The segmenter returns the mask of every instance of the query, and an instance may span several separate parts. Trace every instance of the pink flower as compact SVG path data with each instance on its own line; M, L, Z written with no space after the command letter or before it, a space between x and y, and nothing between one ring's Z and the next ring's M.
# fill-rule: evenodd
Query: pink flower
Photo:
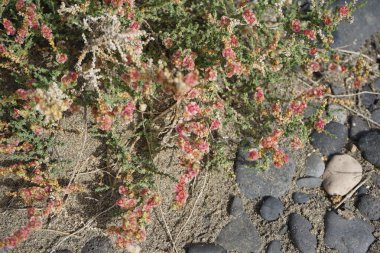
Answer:
M347 5L344 5L340 6L339 10L339 14L342 16L344 16L348 15L349 11L349 7Z
M201 151L205 153L208 153L209 151L209 144L208 142L204 140L201 140L197 142L197 146L199 149Z
M163 45L167 48L171 48L173 45L173 40L169 37L165 38L163 41Z
M247 9L243 12L243 17L247 24L252 25L257 23L257 19L255 15L252 11L253 10Z
M233 47L237 47L239 44L238 38L233 34L230 36L230 45Z
M313 61L309 63L309 69L313 72L318 72L320 69L320 64L318 63L319 62Z
M230 78L234 75L239 75L241 74L243 69L242 68L242 64L239 62L228 62L227 66L226 75L229 79Z
M122 116L124 117L128 117L126 118L131 119L136 108L134 103L130 101L131 102L128 102L125 106L122 111Z
M226 16L222 16L220 21L220 25L224 27L228 26L230 23L230 18Z
M260 157L261 159L261 155L259 151L255 148L254 149L250 149L248 152L248 159L252 161L255 161L259 159Z
M301 148L302 147L302 143L301 139L297 136L294 136L291 141L291 147L296 150Z
M200 109L197 103L195 102L191 102L187 104L185 109L188 115L193 116L197 115L200 111Z
M189 54L185 56L183 60L182 65L184 67L188 70L190 71L194 70L195 65L194 61L194 57L192 53L189 53Z
M0 54L2 54L6 52L7 50L5 45L4 44L0 44Z
M254 97L256 102L258 103L262 103L263 102L265 98L263 90L261 87L257 87L256 90Z
M140 28L141 24L137 21L133 21L130 26L130 28L135 29L133 30L138 30Z
M205 71L205 79L208 81L216 81L217 79L217 71L216 71L210 67L208 67Z
M276 150L273 156L273 163L275 167L280 168L286 163L289 161L289 157L285 153L283 150Z
M16 10L19 11L25 6L25 0L17 0L16 5Z
M307 106L307 105L308 104L303 101L292 101L289 106L289 111L293 113L301 115L302 113L303 115L303 113Z
M223 57L228 60L234 60L236 57L236 55L234 51L230 46L229 48L225 48L222 53Z
M52 31L47 25L42 25L41 30L42 36L47 40L51 40L53 38Z
M7 20L9 19L4 18L3 21L3 25L7 33L7 35L13 36L14 34L15 36L16 30L13 26L11 22L12 21Z
M218 119L215 119L211 121L210 128L212 130L216 130L220 127L221 123Z
M62 53L58 53L56 56L56 61L61 64L65 63L66 62L68 58L66 54Z
M322 132L324 129L326 123L324 119L320 118L314 123L314 129L318 132Z
M301 29L301 25L299 20L297 19L293 20L291 22L291 28L293 32L299 33Z
M111 129L113 124L113 117L107 114L103 115L102 115L98 117L97 118L98 128L104 131L107 131Z
M184 81L188 86L193 87L197 85L198 83L198 75L194 72L190 72L184 76Z

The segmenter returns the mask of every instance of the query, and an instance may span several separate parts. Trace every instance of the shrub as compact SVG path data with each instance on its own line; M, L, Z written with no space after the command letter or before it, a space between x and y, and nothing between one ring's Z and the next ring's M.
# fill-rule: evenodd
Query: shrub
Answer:
M149 0L145 1L121 0L90 1L86 0L56 1L9 0L1 2L0 58L1 84L0 121L1 136L0 153L6 155L6 164L0 170L2 176L16 176L27 183L11 195L19 197L28 207L28 224L0 242L0 248L12 248L22 241L48 217L62 206L68 193L83 190L83 186L71 182L64 184L50 171L59 162L49 158L49 149L54 143L53 136L64 114L73 114L81 108L89 108L93 117L90 133L104 141L107 151L107 159L118 165L114 184L121 197L114 203L121 209L122 225L109 228L109 232L115 236L117 246L130 247L144 240L152 209L161 202L155 190L154 176L161 173L154 165L153 158L163 147L174 143L181 152L182 176L176 179L173 208L179 208L186 204L187 186L208 162L220 161L223 150L218 129L231 125L237 133L254 137L256 143L247 152L247 157L264 169L271 165L280 168L289 160L285 150L301 148L313 128L321 132L326 122L321 109L311 116L305 117L304 112L310 102L319 101L322 108L326 101L327 88L323 85L301 90L292 84L291 77L302 74L311 81L315 73L324 69L349 76L353 87L359 88L368 76L368 68L362 58L353 66L342 64L339 55L329 47L333 41L332 33L340 21L349 17L356 6L352 3L332 9L330 1L312 1L309 7L305 8L290 0L258 1L204 0Z

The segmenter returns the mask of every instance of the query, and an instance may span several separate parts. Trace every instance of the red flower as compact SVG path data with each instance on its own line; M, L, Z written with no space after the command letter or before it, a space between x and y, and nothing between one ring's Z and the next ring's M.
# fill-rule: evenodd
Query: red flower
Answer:
M4 44L0 44L0 54L2 54L6 52L7 50L5 45Z
M332 21L331 17L326 15L326 16L323 17L324 24L328 26L332 25L333 22Z
M128 117L126 118L131 119L136 108L134 103L132 102L128 102L125 107L124 107L122 111L122 116L124 117Z
M197 146L199 149L201 151L205 153L208 153L209 151L209 144L208 142L204 140L200 140L199 142L198 140Z
M309 53L310 55L314 55L318 52L317 48L314 47L309 49Z
M310 40L314 40L316 39L316 35L314 30L309 29L305 29L307 30L304 30L304 36L308 37Z
M259 159L260 157L261 159L261 155L259 151L255 148L248 151L248 159L252 161L255 161Z
M344 5L340 6L339 10L339 14L342 16L344 16L348 15L349 11L349 7L347 5Z
M233 47L237 47L239 44L238 38L233 34L230 36L230 45Z
M289 110L293 113L301 115L304 111L306 109L307 105L304 101L292 101L289 106Z
M253 10L247 9L243 12L243 17L247 24L252 25L257 23L257 19L255 15L252 11Z
M299 33L301 29L300 22L300 20L296 19L294 20L292 20L291 23L291 28L293 32Z
M16 10L19 11L25 6L25 0L17 0L16 5Z

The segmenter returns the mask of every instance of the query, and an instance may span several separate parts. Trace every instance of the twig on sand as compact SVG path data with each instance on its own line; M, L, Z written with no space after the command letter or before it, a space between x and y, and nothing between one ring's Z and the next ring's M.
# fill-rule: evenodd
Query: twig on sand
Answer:
M347 94L337 95L333 95L329 94L325 95L325 97L336 98L352 97L357 96L364 94L367 94L380 95L380 93L378 92L362 91L362 92Z
M355 114L361 117L374 125L378 127L380 127L380 124L374 121L368 117L351 108L345 105L341 105L341 106Z
M59 246L64 242L71 237L76 236L76 234L80 233L81 232L89 226L99 217L105 213L109 211L115 207L115 205L114 205L110 207L97 214L91 218L91 219L87 221L87 223L80 228L73 232L69 234L62 238L60 242L54 246L50 252L50 253L54 253Z
M159 205L158 208L160 212L161 217L165 226L166 231L172 244L173 248L173 250L177 253L178 253L178 251L176 247L175 241L174 241L171 233L167 223L161 207L161 205Z
M201 189L196 199L188 217L188 218L178 233L174 242L176 243L177 239L178 239L184 229L187 225L191 219L198 202L200 199L203 193L207 183L208 179L208 173L206 172L205 178Z
M41 229L38 231L43 231L56 233L66 235L70 235L70 234L71 233L62 231L50 229ZM75 235L71 235L73 236L79 238L79 236Z
M369 175L363 180L347 194L346 195L339 203L334 206L334 209L338 209L341 205L354 195L354 194L358 188L364 184L370 179L370 175Z

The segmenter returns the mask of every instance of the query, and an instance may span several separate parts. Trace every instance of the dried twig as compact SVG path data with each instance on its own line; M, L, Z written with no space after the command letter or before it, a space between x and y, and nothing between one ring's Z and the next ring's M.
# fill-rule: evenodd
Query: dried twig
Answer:
M346 195L338 204L334 206L334 209L336 209L340 207L343 203L353 196L357 189L364 184L370 179L370 175L369 174L366 178L355 187L347 194Z
M370 61L374 62L376 61L367 55L363 54L359 52L352 51L343 49L336 48L334 49L333 50L344 53L349 54L360 56L362 56Z
M60 245L71 237L75 236L82 231L92 224L96 219L105 213L109 211L115 207L115 205L114 205L110 207L92 217L91 219L87 221L87 223L80 228L64 237L59 243L54 246L50 252L51 253L55 252L55 251Z
M362 92L347 94L337 95L333 95L329 94L325 95L325 97L336 98L352 97L361 95L366 94L380 95L380 93L376 92L362 91Z
M201 189L196 199L188 217L186 221L178 233L174 242L176 242L182 232L187 225L188 223L191 219L198 202L200 199L206 186L208 179L208 173L206 172L205 178Z
M380 124L374 121L368 117L351 108L345 105L341 105L341 106L355 114L361 117L374 125L378 127L380 127Z

